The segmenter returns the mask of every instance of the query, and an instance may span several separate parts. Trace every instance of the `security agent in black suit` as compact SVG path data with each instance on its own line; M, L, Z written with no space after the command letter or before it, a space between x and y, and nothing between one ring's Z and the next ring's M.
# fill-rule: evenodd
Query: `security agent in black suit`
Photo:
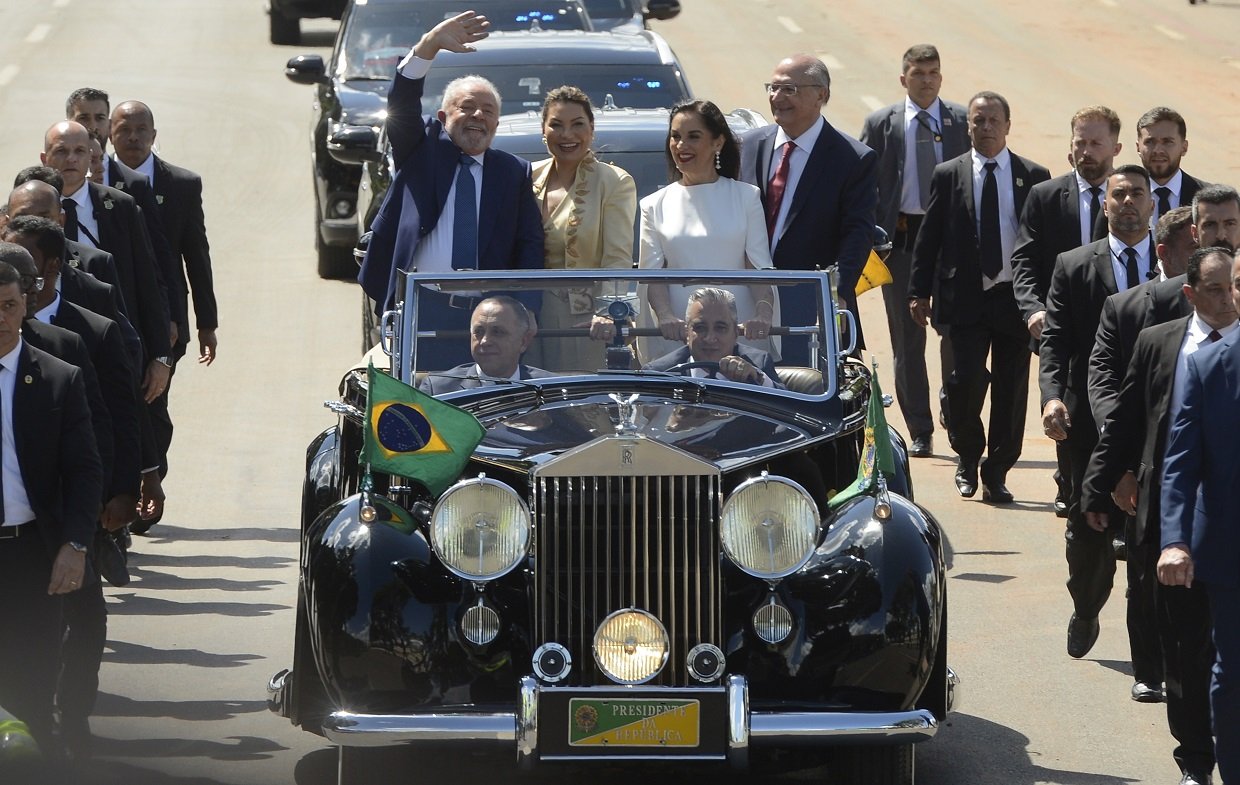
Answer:
M1040 383L1044 432L1049 438L1065 444L1069 471L1067 540L1068 586L1075 608L1068 627L1068 653L1075 658L1083 657L1093 646L1099 631L1097 616L1110 594L1116 564L1111 534L1106 528L1087 523L1079 502L1084 472L1099 434L1087 398L1087 368L1105 298L1117 292L1140 284L1154 260L1148 226L1152 204L1146 171L1137 165L1120 166L1109 176L1105 212L1110 230L1107 238L1061 255L1056 263L1047 298L1047 314L1040 355Z
M419 385L419 389L428 394L436 395L511 381L552 376L548 372L519 363L521 356L529 347L537 333L537 326L528 309L519 301L507 295L498 295L482 300L472 312L469 326L470 352L474 362L462 364L445 371L430 371Z
M214 291L209 244L206 232L202 198L202 180L196 173L169 163L151 152L157 133L150 108L142 102L126 101L116 107L111 116L111 139L117 155L124 164L141 173L150 172L150 180L162 227L172 251L175 263L168 282L170 295L180 298L173 311L181 318L178 341L174 347L175 357L183 356L189 337L187 293L192 292L199 349L199 361L209 365L215 359L217 346L218 311Z
M1010 152L1005 144L1011 125L1009 103L997 93L983 92L973 97L968 108L968 124L973 150L935 168L929 205L915 244L908 306L913 320L923 328L930 322L932 295L939 320L951 326L948 335L956 361L955 373L947 382L951 427L949 438L960 459L955 481L959 495L968 498L976 493L980 470L984 501L1005 504L1014 500L1004 481L1021 454L1027 398L1029 359L1028 336L1012 290L1010 258L1023 202L1036 184L1050 178L1048 169ZM989 428L984 431L981 418L988 383L992 391ZM989 353L992 367L988 373L986 362Z
M1152 220L1154 224L1169 211L1178 207L1191 206L1195 194L1208 184L1181 170L1181 159L1188 151L1185 120L1176 110L1161 106L1151 109L1141 116L1137 123L1137 151L1142 164L1150 172L1152 192L1155 202L1155 208Z
M1156 565L1160 549L1162 468L1171 419L1171 405L1184 354L1207 345L1236 329L1236 313L1230 292L1231 249L1209 248L1195 252L1189 264L1183 293L1194 309L1192 315L1143 329L1134 346L1118 400L1106 422L1085 476L1081 502L1087 516L1096 519L1110 514L1112 500L1133 520L1133 536L1129 544L1128 564L1141 566L1141 580L1152 582L1148 589L1154 601L1148 612L1166 665L1166 692L1168 724L1179 744L1173 754L1184 775L1205 784L1214 765L1208 692L1213 661L1208 602L1203 586L1161 586L1156 579ZM1133 698L1139 700L1139 682L1133 686Z
M720 375L732 381L783 389L770 355L766 352L737 344L741 336L734 294L724 289L707 287L696 290L689 295L685 316L686 330L686 345L647 364L643 370L666 371L690 363L706 363L707 367L682 370L687 375L716 378Z
M45 752L54 754L58 746L53 736L53 699L60 662L61 608L64 594L79 590L85 579L88 546L96 524L102 490L102 472L80 370L23 342L20 329L26 309L17 271L7 264L0 264L0 387L0 427L5 432L0 444L4 468L0 488L4 521L0 527L0 659L0 704L25 722Z
M929 457L933 451L931 438L934 428L925 358L926 332L910 318L906 301L912 264L913 245L929 201L933 169L938 163L956 158L969 150L966 108L938 97L942 81L939 52L933 45L923 44L910 47L903 55L900 82L907 92L905 100L876 111L866 118L859 140L878 154L878 199L877 222L893 240L893 248L885 263L893 275L892 285L882 288L895 365L896 396L912 439L908 450L911 457ZM935 324L943 335L940 345L942 379L947 383L954 367L946 327ZM944 394L940 393L940 408L948 409Z

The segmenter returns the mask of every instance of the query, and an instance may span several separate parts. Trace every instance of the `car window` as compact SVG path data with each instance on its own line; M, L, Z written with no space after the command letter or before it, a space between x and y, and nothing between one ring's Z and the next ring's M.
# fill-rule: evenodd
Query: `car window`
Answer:
M565 63L553 65L499 65L483 67L434 67L427 76L422 111L429 115L441 107L443 88L454 78L471 74L481 75L495 83L501 94L504 113L517 113L528 110L540 111L546 92L565 84L575 84L587 93L596 106L605 106L609 96L617 107L638 108L655 108L671 106L689 96L675 67L670 65L618 65Z
M491 0L467 3L460 0L424 0L426 1L354 5L342 31L343 44L339 52L338 70L343 78L391 80L399 62L423 34L441 20L465 10L474 9L486 15L491 22L492 30L529 30L536 20L543 30L591 30L588 18L576 0Z

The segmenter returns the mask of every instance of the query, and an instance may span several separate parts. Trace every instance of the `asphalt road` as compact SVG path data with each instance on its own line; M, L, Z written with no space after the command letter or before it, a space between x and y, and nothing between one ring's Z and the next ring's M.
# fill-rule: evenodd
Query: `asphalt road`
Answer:
M284 60L301 50L328 52L336 26L315 21L304 47L271 47L260 0L0 1L0 110L8 130L0 154L0 173L37 163L43 130L62 117L63 100L76 86L102 86L116 101L139 98L154 108L161 156L202 173L221 315L220 358L210 369L184 362L175 377L172 408L177 427L165 520L134 546L132 585L109 592L110 630L96 720L100 756L82 782L255 785L332 782L335 755L324 744L265 711L264 686L271 673L291 663L298 502L305 444L332 420L320 402L334 394L342 369L355 358L358 308L354 286L318 280L314 270L308 152L310 90L283 79ZM1156 103L1176 106L1188 119L1192 146L1184 167L1207 180L1240 183L1240 152L1230 144L1238 109L1240 3L1217 0L1196 8L1171 0L1045 0L1040 3L882 0L827 4L819 0L684 0L684 14L657 27L675 46L697 93L723 106L766 108L761 86L779 57L795 51L817 51L833 69L834 84L828 119L855 134L866 112L899 99L899 55L913 41L934 41L944 54L945 96L962 102L979 89L998 89L1013 105L1012 149L1063 172L1068 118L1078 106L1106 102L1125 118L1123 161L1134 160L1135 118ZM1163 708L1131 703L1121 592L1104 612L1102 638L1087 659L1072 662L1063 651L1068 614L1061 522L1050 513L1052 451L1035 419L1033 394L1024 460L1009 479L1019 503L1003 510L955 497L946 437L937 438L938 457L914 464L919 499L943 522L954 550L950 584L952 664L965 680L964 705L935 741L918 748L918 779L928 785L1098 785L1177 782ZM871 293L860 306L885 382L891 384L879 295ZM448 766L434 763L417 775L450 779ZM604 780L627 780L632 772L608 771Z

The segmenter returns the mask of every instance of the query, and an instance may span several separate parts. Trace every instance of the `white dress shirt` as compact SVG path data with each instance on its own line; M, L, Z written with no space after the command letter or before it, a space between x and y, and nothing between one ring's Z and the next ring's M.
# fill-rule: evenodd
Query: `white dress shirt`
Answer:
M976 217L975 230L980 241L981 234L981 202L986 173L985 164L991 160L997 163L995 174L998 193L999 223L1002 254L1002 267L998 276L992 279L983 275L982 282L983 291L988 290L998 283L1011 282L1013 278L1011 259L1019 226L1019 217L1015 209L1014 186L1010 151L1005 147L992 159L981 156L975 149L971 149L973 184L974 213Z
M1081 234L1081 245L1086 245L1092 242L1093 227L1090 222L1090 213L1093 196L1090 190L1093 186L1074 171L1074 175L1078 188L1078 203ZM1099 215L1104 215L1105 203L1108 184L1108 179L1101 184Z
M783 197L771 240L771 248L774 249L782 235L798 183L808 161L810 153L825 126L825 119L820 115L811 127L795 139L791 139L781 127L777 132L774 141L771 159L768 164L766 191L782 157L784 144L790 141L795 142L796 147L789 159L789 170Z
M48 305L37 311L33 318L45 324L53 324L58 311L61 300L60 290L58 284L56 295Z
M1210 343L1209 334L1213 329L1195 313L1190 318L1180 349L1172 382L1168 420L1167 437L1169 441L1171 429L1177 417L1179 406L1179 397L1187 367L1188 357ZM1219 331L1221 338L1225 338L1239 326L1240 322L1234 322Z
M520 373L521 373L520 364L513 374L507 377L496 377L488 375L475 363L472 370L472 375L479 377L480 386L492 386L496 385L498 381L522 381Z
M3 484L4 512L4 526L15 526L33 521L36 517L26 493L16 450L13 428L13 402L20 356L23 340L19 337L17 344L9 353L0 358L0 406L2 410L0 425L2 429L2 466L0 470L0 480Z
M77 214L79 229L77 241L89 247L98 249L99 228L94 212L94 206L90 197L89 185L85 182L74 194L63 197L73 201L77 206Z
M920 124L917 119L917 114L923 110L906 96L904 112L905 120L905 143L900 212L908 214L925 214L920 199L920 187L916 146L917 131ZM930 117L930 127L935 136L935 157L937 162L943 162L942 139L941 101L937 99L925 110Z
M153 186L155 181L154 152L148 154L147 158L135 169L136 172L147 177L149 183Z
M1150 243L1146 237L1136 245L1129 246L1113 235L1108 234L1108 240L1112 266L1118 293L1130 287L1125 285L1127 281L1127 257L1125 250L1130 247L1137 252L1136 258L1137 278L1136 282L1127 282L1131 285L1138 285L1146 280L1151 261L1149 254Z

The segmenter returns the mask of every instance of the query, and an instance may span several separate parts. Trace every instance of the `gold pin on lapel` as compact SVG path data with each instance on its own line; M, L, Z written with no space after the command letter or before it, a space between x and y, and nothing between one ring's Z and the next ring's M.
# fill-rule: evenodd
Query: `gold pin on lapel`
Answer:
M24 378L24 382L25 384L29 384L33 383L33 377L30 375L26 375Z
M155 197L157 204L161 205L164 203L165 199L164 195L158 193Z

